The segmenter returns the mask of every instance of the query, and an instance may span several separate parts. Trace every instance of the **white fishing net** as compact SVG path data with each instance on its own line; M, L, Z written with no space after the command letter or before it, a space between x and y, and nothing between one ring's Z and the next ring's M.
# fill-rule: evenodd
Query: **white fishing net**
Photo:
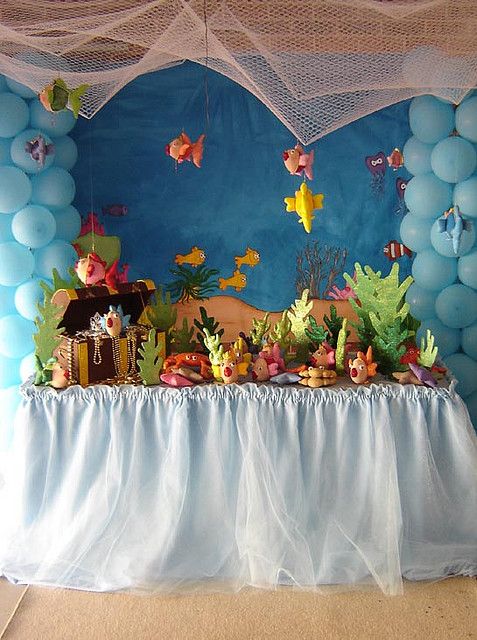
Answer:
M83 101L82 116L91 117L123 86L139 75L189 60L205 65L233 79L255 95L305 144L360 117L393 103L423 93L430 93L457 103L477 84L477 0L90 0L0 0L0 72L38 91L59 75L73 88L85 82L91 85Z

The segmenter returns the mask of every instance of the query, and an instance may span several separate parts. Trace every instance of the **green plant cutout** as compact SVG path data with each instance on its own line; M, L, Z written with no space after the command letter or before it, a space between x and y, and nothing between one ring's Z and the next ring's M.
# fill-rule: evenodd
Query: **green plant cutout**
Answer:
M337 310L334 304L330 304L330 317L324 314L324 321L329 333L327 340L332 348L336 348L338 335L342 327L343 317L337 315ZM348 329L347 333L347 337L349 336L350 332Z
M201 316L200 320L194 318L194 324L198 331L196 336L200 344L203 351L207 350L204 340L205 335L204 333L204 329L207 329L210 335L217 334L221 338L224 332L223 328L219 329L219 322L215 320L215 318L208 315L205 307L200 306L199 309Z
M224 350L223 346L220 342L220 334L210 334L209 330L205 326L204 330L204 342L205 348L209 353L209 359L212 365L220 365L222 361L223 357Z
M296 299L288 311L288 317L291 323L291 330L294 336L293 342L296 346L296 362L306 362L309 353L308 346L309 341L306 333L306 329L308 325L308 317L313 307L313 302L308 300L309 290L304 288L300 299Z
M270 324L268 321L269 315L268 311L262 320L259 320L255 318L252 319L252 328L250 332L250 336L252 344L256 346L263 346L264 338L270 329Z
M347 337L349 332L347 330L347 318L343 318L341 328L338 333L335 353L336 373L339 377L340 376L344 375L345 369L346 343Z
M189 327L187 318L183 318L182 327L181 329L173 328L170 333L172 350L177 353L186 353L195 351L198 344L196 340L193 339L194 331L194 326Z
M36 305L40 315L35 318L35 323L37 330L33 337L35 345L35 354L42 363L46 363L52 356L61 339L61 335L64 331L63 327L58 327L62 317L62 310L56 305L51 302L51 298L54 292L46 283L42 282L39 284L45 292L44 302Z
M177 317L177 310L173 305L171 301L171 294L168 290L163 297L163 289L162 285L159 285L153 297L146 308L146 313L151 325L160 331L168 333L173 326L175 325Z
M431 368L435 362L438 352L438 347L434 345L435 339L433 335L429 329L427 329L426 334L426 338L422 337L420 344L420 352L417 361L419 365L424 367Z
M213 279L220 272L216 269L210 269L202 265L195 268L191 268L183 265L178 266L170 269L170 273L176 278L169 286L170 294L179 302L187 302L192 299L197 300L207 299L214 291L218 289L218 281Z
M291 344L292 340L290 335L291 327L291 323L289 319L287 310L284 310L280 320L276 322L273 328L270 332L269 337L273 343L277 342L282 350L286 352L289 348Z
M400 362L400 358L404 355L406 348L403 343L409 337L407 330L403 327L399 318L396 318L394 323L383 328L381 335L375 335L371 344L373 349L374 359L378 364L378 368L381 373L387 375L406 369L406 365L404 365Z
M327 340L328 334L327 330L321 325L319 325L314 317L310 315L309 318L309 327L305 328L305 332L307 336L313 344L314 348L318 348L321 343Z
M157 330L153 327L149 332L147 340L142 343L138 349L138 353L140 357L137 361L141 379L144 385L149 385L158 384L160 380L160 374L163 362L163 358L159 353L157 342Z

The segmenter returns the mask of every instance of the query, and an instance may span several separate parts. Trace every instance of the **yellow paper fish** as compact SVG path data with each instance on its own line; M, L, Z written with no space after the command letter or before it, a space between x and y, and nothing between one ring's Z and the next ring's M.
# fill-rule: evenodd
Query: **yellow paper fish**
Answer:
M315 217L312 212L316 209L322 209L324 194L313 194L308 188L305 182L303 182L300 187L299 191L295 191L295 197L287 197L283 200L287 206L286 211L289 212L296 212L300 218L299 222L303 224L304 228L307 233L311 233L312 223Z
M206 255L204 251L196 246L195 245L187 255L176 254L175 259L175 263L179 265L186 264L184 263L190 264L195 267L203 264L206 258Z
M240 268L244 264L254 267L260 262L260 254L254 249L247 247L246 251L244 256L235 256L235 260L237 268Z
M233 276L227 279L221 278L218 279L219 283L219 288L222 290L229 286L234 287L236 291L239 291L245 287L247 283L247 278L245 274L241 273L239 269L233 271Z

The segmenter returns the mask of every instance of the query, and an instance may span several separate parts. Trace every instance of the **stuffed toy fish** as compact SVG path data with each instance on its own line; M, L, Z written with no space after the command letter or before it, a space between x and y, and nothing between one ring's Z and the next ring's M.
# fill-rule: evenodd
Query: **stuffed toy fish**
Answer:
M124 315L121 304L116 307L110 305L108 313L102 317L102 328L112 337L118 337L120 334L123 328L129 325L130 315Z
M34 384L50 386L56 389L61 389L66 388L69 384L69 372L60 365L55 356L47 360L45 364L42 363L38 355L35 355L35 377Z
M372 348L370 345L365 355L363 352L358 351L357 356L354 360L350 359L348 363L349 367L350 377L353 382L357 384L362 384L367 382L369 378L375 376L377 372L377 363L373 362L373 355Z
M194 144L184 131L181 134L166 145L165 150L166 154L171 157L179 163L186 161L192 161L196 167L200 168L203 154L203 142L205 138L205 134L201 134Z
M299 217L299 222L302 223L306 232L310 234L312 227L312 222L315 217L312 212L316 209L322 209L324 194L313 194L304 181L301 185L299 190L295 192L295 197L286 197L284 200L287 212L296 212Z
M297 144L294 148L285 150L282 155L285 166L291 175L301 175L303 172L309 180L313 180L313 171L312 167L314 159L314 150L310 151L310 153L306 153L301 145Z
M33 160L37 162L40 167L43 167L45 162L46 156L50 155L54 153L54 145L46 142L45 138L40 134L25 143L25 152L27 152Z
M64 80L58 78L48 85L40 92L39 97L41 103L45 109L51 112L59 112L69 107L73 113L74 117L77 118L81 107L81 98L90 86L89 84L83 84L75 89L69 89Z

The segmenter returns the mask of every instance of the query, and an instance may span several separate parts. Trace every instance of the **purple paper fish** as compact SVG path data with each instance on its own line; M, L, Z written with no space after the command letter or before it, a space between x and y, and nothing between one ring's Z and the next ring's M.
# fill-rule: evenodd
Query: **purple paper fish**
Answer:
M430 371L423 367L422 367L412 362L408 364L410 369L419 380L423 384L427 386L433 387L437 387L437 383L435 379L432 375Z
M40 134L28 142L25 143L25 152L29 153L32 159L37 162L40 167L44 166L46 156L54 153L54 144L48 144L43 136Z
M108 215L116 217L126 216L128 212L128 208L126 205L118 204L114 204L103 207L102 210L103 215Z

